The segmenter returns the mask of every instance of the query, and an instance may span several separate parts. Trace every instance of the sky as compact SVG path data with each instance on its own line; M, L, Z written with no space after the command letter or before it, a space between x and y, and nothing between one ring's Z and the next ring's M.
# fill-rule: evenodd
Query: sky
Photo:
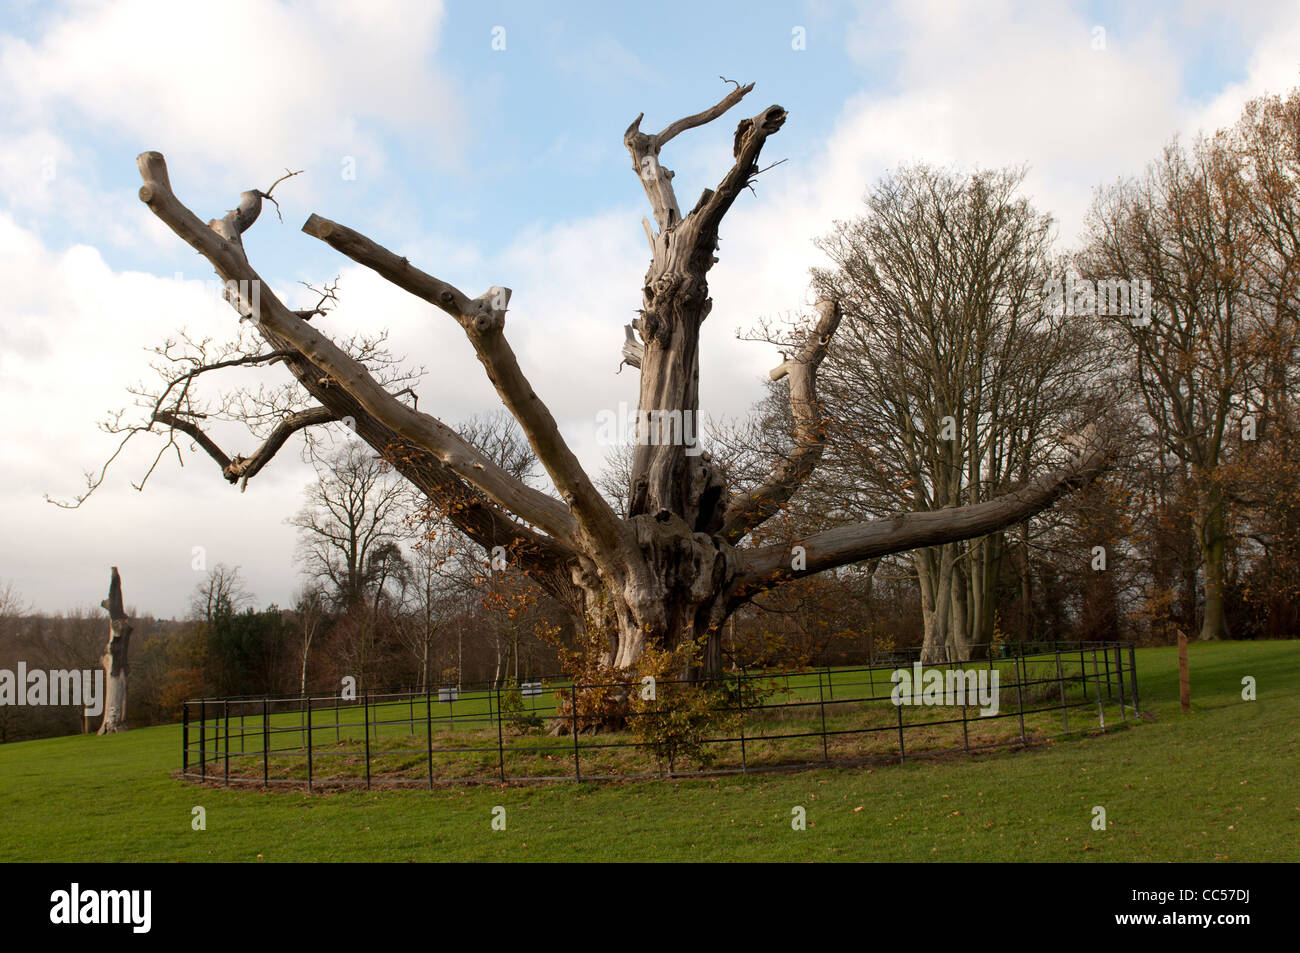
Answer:
M763 163L786 160L761 176L725 219L701 349L702 414L719 420L744 416L779 357L770 346L738 339L736 332L809 309L809 268L826 263L813 240L860 213L865 192L898 164L921 161L961 170L1026 165L1025 195L1056 219L1061 251L1078 240L1095 187L1140 174L1166 143L1230 124L1250 97L1300 87L1300 5L1290 2L1152 4L1032 2L768 3L654 4L229 0L219 6L146 0L0 3L0 399L6 436L0 454L0 579L44 613L98 606L112 565L120 567L128 606L163 617L182 616L204 566L239 565L258 606L291 604L296 585L294 516L313 473L292 443L240 493L200 451L164 459L141 492L134 489L159 449L156 437L133 440L83 507L63 510L45 499L72 499L118 444L96 424L134 401L126 388L151 377L149 350L180 331L224 341L238 318L212 291L212 271L138 201L137 153L162 151L177 195L206 222L291 168L304 172L276 187L283 223L268 209L244 238L252 266L292 306L315 301L303 285L339 280L340 303L319 325L336 335L386 330L394 353L423 370L418 406L452 425L501 405L456 323L298 231L311 212L353 227L472 296L498 284L514 290L506 332L531 381L589 471L601 469L600 413L636 403L634 371L615 372L649 257L640 218L650 212L621 139L638 112L651 133L717 102L730 88L720 77L757 86L730 114L674 140L661 157L684 207L727 172L736 122L780 103L789 119L764 148ZM273 367L222 383L278 383L286 372ZM222 432L227 451L252 452L254 438Z

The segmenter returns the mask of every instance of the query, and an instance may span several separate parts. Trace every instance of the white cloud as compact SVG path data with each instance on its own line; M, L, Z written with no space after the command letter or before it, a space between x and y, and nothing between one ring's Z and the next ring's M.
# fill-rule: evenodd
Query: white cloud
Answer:
M180 612L198 576L191 567L192 547L203 546L210 565L218 561L244 565L247 577L258 579L259 598L286 600L293 584L293 533L281 523L299 507L298 492L309 473L288 449L241 494L222 479L216 466L203 454L188 455L183 471L173 457L164 461L141 494L133 490L162 444L157 438L138 437L114 465L109 478L80 510L62 510L44 501L43 494L67 500L83 489L80 473L100 466L112 453L119 439L95 429L108 411L130 404L125 386L152 377L145 347L159 343L183 322L196 334L225 339L231 332L233 312L199 281L174 281L138 272L113 272L94 248L80 244L58 254L0 212L0 282L8 292L0 330L0 404L4 409L4 491L0 496L0 521L8 544L0 550L0 577L10 579L38 607L50 611L98 602L109 565L120 565L131 602L144 611ZM249 451L252 438L236 438L227 449Z
M307 162L351 154L382 155L381 134L394 131L440 131L429 147L458 142L459 117L444 80L433 65L442 14L441 3L411 4L370 0L363 4L335 0L304 5L262 0L231 0L218 8L153 0L75 4L53 20L34 44L9 36L0 41L0 80L6 88L11 121L18 125L43 126L51 110L71 110L69 122L132 137L143 151L152 147L198 162L220 161L236 168L278 169L287 161Z
M1184 131L1193 134L1200 132L1208 133L1231 125L1240 117L1244 103L1265 93L1283 95L1300 86L1300 10L1292 3L1274 11L1249 59L1245 79L1229 85L1202 108L1194 112L1184 124Z

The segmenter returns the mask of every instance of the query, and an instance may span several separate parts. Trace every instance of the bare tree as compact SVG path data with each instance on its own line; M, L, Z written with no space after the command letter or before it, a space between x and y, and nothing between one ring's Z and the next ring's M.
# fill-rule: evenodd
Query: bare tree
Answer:
M318 583L310 582L301 587L297 596L295 609L301 640L300 694L306 694L309 655L313 643L327 619L328 595Z
M1141 396L1159 452L1176 461L1193 502L1191 512L1203 579L1204 601L1200 639L1220 639L1228 634L1225 604L1227 557L1231 541L1231 517L1223 470L1255 376L1262 331L1279 315L1279 301L1288 302L1291 278L1261 297L1254 268L1263 238L1246 193L1238 159L1222 140L1199 138L1188 148L1172 142L1139 180L1121 183L1099 193L1091 212L1086 246L1077 258L1080 272L1094 284L1149 281L1154 307L1138 321L1128 314L1107 315L1134 388ZM1281 314L1284 326L1292 325L1289 303Z
M419 528L417 541L412 548L409 560L409 583L406 591L408 598L403 620L398 629L399 637L420 666L420 689L428 691L436 641L448 619L460 607L458 588L449 566L455 564L454 543L451 529L427 523Z
M17 587L12 581L5 580L0 582L0 639L6 638L15 634L18 622L30 612L31 608Z
M190 610L194 618L202 619L210 625L216 616L223 613L233 613L252 603L253 596L247 591L239 566L231 567L223 563L217 563L196 586L191 596Z
M817 370L841 315L838 301L823 301L807 336L782 363L798 423L794 451L754 491L732 494L720 467L682 440L682 428L699 415L699 329L712 308L706 276L715 262L721 221L736 199L756 182L761 150L787 119L785 109L774 105L739 123L734 137L732 165L684 214L660 154L678 135L720 118L754 88L737 84L717 104L651 133L641 131L639 115L622 138L653 212L655 226L644 220L652 260L641 290L643 305L622 354L640 373L639 412L655 437L637 446L630 479L628 515L622 518L602 495L569 447L548 407L529 382L504 333L511 290L497 286L473 298L349 227L312 214L302 230L450 316L463 328L504 405L520 426L558 495L527 486L440 420L401 399L410 389L396 390L267 287L247 258L241 236L258 219L266 192L244 191L236 208L205 224L176 197L161 153L140 155L141 200L171 229L212 264L240 315L250 320L278 366L293 376L309 403L293 411L350 420L358 437L376 449L469 537L488 551L501 545L514 565L567 605L604 644L603 662L621 669L634 668L648 646L695 649L686 673L715 672L721 665L720 629L727 616L759 593L791 580L875 556L987 534L1025 519L1100 472L1106 461L1105 433L1094 434L1061 470L1035 479L1009 494L979 504L848 525L761 545L740 545L797 493L822 454L813 396ZM198 423L183 430L201 443ZM160 422L174 432L175 418Z
M316 462L316 481L307 487L305 505L290 523L299 529L299 558L305 575L329 586L336 605L344 610L366 602L378 564L372 565L379 548L402 535L401 510L402 485L389 466L364 444L350 439Z
M853 515L881 516L898 507L921 513L986 502L1025 482L1053 456L1062 434L1077 426L1090 385L1101 365L1094 320L1046 310L1051 220L1017 194L1025 172L1015 169L961 175L920 165L898 169L868 194L865 217L840 224L821 244L837 268L814 273L818 290L843 301L846 318L822 373L832 453L817 486L834 506ZM1009 542L1001 531L974 539L914 550L912 558L922 597L925 661L969 659L991 643L994 632L997 583Z

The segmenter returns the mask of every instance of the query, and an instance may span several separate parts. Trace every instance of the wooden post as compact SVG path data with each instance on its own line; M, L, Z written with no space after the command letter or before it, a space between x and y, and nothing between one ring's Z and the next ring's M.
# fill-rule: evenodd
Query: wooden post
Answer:
M1180 700L1182 713L1190 713L1190 684L1188 662L1188 642L1186 634L1180 629L1178 633L1178 652Z

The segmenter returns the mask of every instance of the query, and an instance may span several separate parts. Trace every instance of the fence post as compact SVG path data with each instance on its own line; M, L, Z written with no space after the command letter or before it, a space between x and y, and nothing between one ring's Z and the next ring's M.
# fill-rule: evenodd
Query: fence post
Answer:
M1099 719L1099 726L1104 733L1105 727L1103 706L1100 689L1100 682L1098 662L1096 656L1096 649L1094 645L1092 652L1093 656L1094 674L1094 686Z
M824 763L830 764L828 749L824 692L823 693L821 673L818 673L819 702L821 717L821 732L823 743Z
M1082 688L1085 699L1087 694L1087 678L1085 654L1085 645L1083 641L1079 641L1079 649L1081 670Z
M365 761L366 787L369 791L371 787L370 744L370 726L368 696L368 690L363 693L363 719L365 731L365 743L364 747Z
M1068 708L1064 684L1064 679L1060 651L1058 646L1056 653L1056 665L1061 702L1064 726L1064 732L1069 734L1068 712Z
M1138 684L1138 680L1136 671L1134 643L1130 642L1129 647L1131 682L1131 692L1134 704L1135 717L1140 715L1139 705Z
M206 779L206 700L201 701L200 718L200 773L201 779Z
M1125 692L1123 672L1122 648L1117 642L1115 648L1117 656L1117 662L1116 669L1119 686L1119 697L1121 713L1121 721L1126 722L1127 718L1125 706ZM1108 651L1106 656L1110 657Z
M1024 708L1023 685L1024 680L1021 674L1023 655L1016 657L1017 690L1018 704L1018 715L1020 731L1020 737L1023 745L1027 743L1024 721Z
M426 680L426 717L427 755L429 775L429 785L431 791L434 785L434 780L432 759L431 694Z
M305 696L306 710L307 773L307 779L309 792L313 791L313 733L311 696Z
M963 689L963 696L961 708L962 716L963 740L964 750L968 753L970 750L968 732L968 716L967 712L968 706L968 700L965 696L964 686Z
M496 687L496 717L498 729L499 770L501 782L505 782L504 761L504 752L503 731L500 692L500 684L498 683Z
M900 750L900 764L905 760L905 751L904 734L902 710L902 705L897 703L896 708L898 715L898 731Z
M189 703L187 700L183 705L183 722L182 720L183 741L182 776L186 776L188 772L189 721Z
M229 768L230 760L229 731L230 727L229 712L229 700L223 701L224 715L224 780L227 785L229 784Z
M1107 699L1113 698L1112 693L1111 676L1109 660L1109 651L1107 647L1103 645L1102 650L1102 654L1105 664L1105 671L1107 691Z
M1184 715L1191 711L1190 703L1190 681L1188 647L1188 641L1184 632L1180 628L1177 632L1178 640L1179 688L1181 710Z
M746 676L743 674L737 676L737 681L738 699L740 707L740 737L742 756L742 773L747 774L747 759L745 725L746 716L745 711L745 695L744 680Z
M577 705L577 687L576 680L573 686L571 710L572 721L571 730L573 744L575 767L575 781L581 782L580 767L580 760L578 738Z
M263 760L264 788L269 787L269 755L270 737L269 714L269 705L268 700L265 696L262 700L263 744Z

